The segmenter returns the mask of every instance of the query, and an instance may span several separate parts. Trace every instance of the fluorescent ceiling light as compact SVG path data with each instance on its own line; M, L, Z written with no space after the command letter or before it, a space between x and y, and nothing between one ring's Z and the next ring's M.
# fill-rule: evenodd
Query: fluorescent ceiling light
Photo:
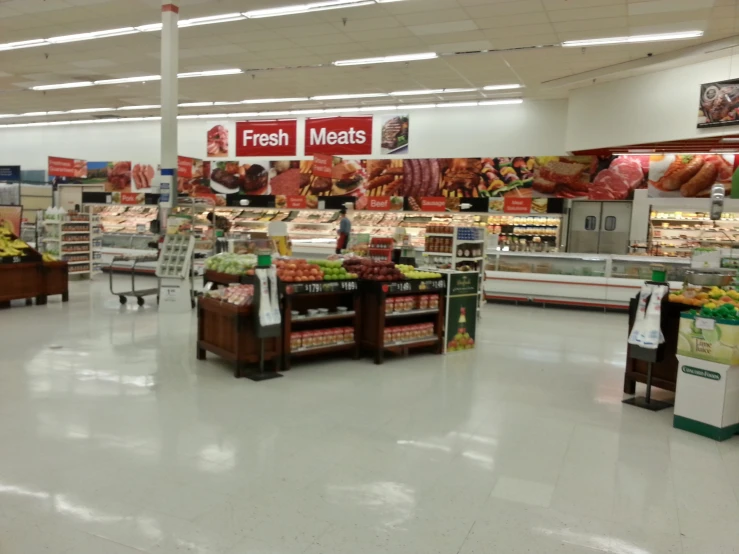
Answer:
M616 37L609 37L593 39L566 41L562 43L562 47L579 47L604 45L638 43L677 40L698 38L703 36L703 31L696 30L690 31L644 35L639 35Z
M435 108L436 104L411 104L407 105L403 105L402 109L426 109Z
M32 117L45 116L49 114L46 112L29 112L25 113L19 114L19 117ZM7 116L3 116L1 117L5 117Z
M81 82L76 82L56 84L48 85L44 85L32 87L32 90L40 91L73 88L78 88L85 87L94 86L94 83L89 81L85 81Z
M222 101L213 102L214 107L215 106L219 106L236 105L243 103L239 101L230 102Z
M135 27L138 31L143 32L148 32L161 31L162 27L163 27L162 23L153 23Z
M0 44L0 51L2 51L18 49L34 47L49 44L47 40L41 39L34 39L30 40Z
M131 106L125 106L117 108L119 111L132 110L158 109L162 106L159 105L135 105Z
M402 106L365 106L367 107L362 107L361 106L360 111L366 111L387 110L393 110L404 109L404 107Z
M291 15L316 11L349 7L355 7L359 5L367 5L374 2L366 0L329 0L327 1L271 8L243 12L243 16L251 19Z
M325 113L333 113L352 112L356 112L360 111L360 107L347 107L345 108L331 108L325 109Z
M437 104L436 107L446 108L457 107L465 107L478 106L478 102L455 102L451 103Z
M178 78L207 77L212 76L231 75L243 73L243 70L236 68L232 69L214 70L206 71L202 71L182 73L178 73Z
M290 113L292 115L303 115L320 114L325 113L325 109L305 109L301 110L291 110Z
M192 102L190 103L182 103L178 104L178 107L200 107L213 106L214 102Z
M246 19L242 14L237 12L238 13L232 13L210 16L181 20L178 23L178 27L183 27L183 28L209 24L222 23L242 20Z
M359 94L344 94L332 95L314 96L309 99L315 101L338 100L349 99L370 98L374 98L383 97L389 96L385 93L363 93Z
M66 43L103 38L107 38L137 33L140 31L133 27L125 27L123 28L77 34L54 37L47 39L48 43L57 44Z
M92 113L109 111L113 111L115 109L113 108L82 108L80 109L76 109L70 110L66 113Z
M444 92L444 89L427 89L425 90L415 90L397 91L389 93L390 96L402 96L423 95L427 95L440 94Z
M426 52L428 53L407 54L372 58L356 59L334 61L332 65L339 66L364 65L368 64L391 63L424 60L434 59L438 57L438 54L434 52Z
M502 105L507 105L520 104L524 101L520 99L508 99L494 100L481 101L477 104L481 106Z
M128 83L133 83L153 81L157 81L161 80L161 75L149 75L145 76L122 78L111 79L95 81L94 82L95 85L108 85Z
M483 87L483 90L488 91L502 90L517 89L523 86L519 84L504 84L502 85L491 85Z
M309 101L309 98L305 97L297 97L295 98L284 98L250 99L244 100L240 103L245 104L251 104L272 103L295 102Z
M279 116L288 115L291 113L288 111L269 111L267 112L259 112L258 116Z
M448 89L444 89L442 92L443 94L458 93L476 92L479 89L475 88L452 88Z

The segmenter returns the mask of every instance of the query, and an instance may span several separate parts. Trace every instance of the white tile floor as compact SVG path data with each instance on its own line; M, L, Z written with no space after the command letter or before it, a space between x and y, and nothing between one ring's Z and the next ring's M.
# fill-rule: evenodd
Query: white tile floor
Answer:
M220 554L430 554L515 553L720 554L739 551L739 436L722 444L671 429L671 412L651 413L620 404L627 323L623 315L488 305L475 351L442 357L428 355L390 360L379 368L368 360L299 364L282 379L260 383L233 379L228 368L212 356L207 362L195 361L194 317L160 317L154 309L121 308L101 282L74 284L71 303L0 311L0 554L70 553L75 554L197 553Z

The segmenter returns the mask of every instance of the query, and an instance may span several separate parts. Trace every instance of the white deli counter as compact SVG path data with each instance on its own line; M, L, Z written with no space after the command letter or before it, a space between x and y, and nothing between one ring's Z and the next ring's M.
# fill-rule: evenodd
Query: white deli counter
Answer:
M671 289L681 289L685 271L690 265L690 259L667 257L656 257L636 255L621 255L513 252L489 250L486 265L484 291L486 300L502 300L612 309L628 309L630 299L638 293L643 282L651 279L652 267L656 264L664 266Z

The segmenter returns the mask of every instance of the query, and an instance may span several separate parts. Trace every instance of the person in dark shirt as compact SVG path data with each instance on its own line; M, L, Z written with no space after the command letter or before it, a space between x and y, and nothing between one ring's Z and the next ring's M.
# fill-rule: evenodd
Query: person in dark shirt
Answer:
M348 248L351 231L351 222L347 216L347 210L345 206L340 209L341 217L336 248L336 254L340 254L344 250Z

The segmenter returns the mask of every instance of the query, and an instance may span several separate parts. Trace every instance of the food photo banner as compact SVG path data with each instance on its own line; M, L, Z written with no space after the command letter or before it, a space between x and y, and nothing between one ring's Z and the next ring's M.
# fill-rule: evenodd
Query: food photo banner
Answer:
M48 176L51 178L56 177L72 179L83 179L87 177L87 163L83 160L55 157L50 156L48 159Z
M697 126L699 128L729 126L739 124L739 79L701 84Z

